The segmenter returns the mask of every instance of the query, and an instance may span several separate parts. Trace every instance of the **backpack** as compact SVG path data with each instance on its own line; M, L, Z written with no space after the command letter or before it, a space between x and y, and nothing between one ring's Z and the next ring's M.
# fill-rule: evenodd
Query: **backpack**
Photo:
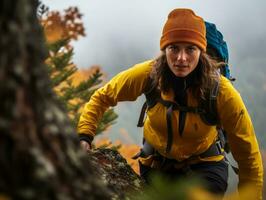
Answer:
M205 21L206 30L207 48L207 53L213 57L217 58L220 61L225 62L225 65L220 69L220 73L231 81L231 82L235 81L235 78L232 77L230 73L230 70L228 65L229 55L227 45L225 41L223 40L223 36L219 30L217 30L216 25L212 23L208 22Z
M221 60L219 61L225 62L225 65L220 69L220 73L232 82L236 80L235 78L231 76L229 66L228 64L229 56L227 45L225 41L223 40L223 36L221 32L217 29L215 24L208 22L205 21L206 30L207 48L207 53L219 59ZM228 144L226 132L221 127L222 134L220 134L224 139L224 149L226 153L230 153L230 149ZM217 55L212 55L213 53Z

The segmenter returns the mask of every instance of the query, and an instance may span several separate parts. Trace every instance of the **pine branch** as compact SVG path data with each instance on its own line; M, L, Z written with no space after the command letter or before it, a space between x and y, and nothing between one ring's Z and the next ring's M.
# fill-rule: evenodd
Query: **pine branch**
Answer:
M52 82L53 87L59 86L61 83L65 81L72 75L77 71L77 68L74 66L67 69L62 69L61 72L53 77ZM68 91L69 89L64 88L63 87L61 92L64 92L67 93L71 91ZM74 87L72 87L71 90L74 90Z
M64 38L66 39L61 39L53 43L49 44L47 44L47 48L50 49L48 50L52 52L52 54L56 54L63 48L64 48L69 44L70 40L69 38Z

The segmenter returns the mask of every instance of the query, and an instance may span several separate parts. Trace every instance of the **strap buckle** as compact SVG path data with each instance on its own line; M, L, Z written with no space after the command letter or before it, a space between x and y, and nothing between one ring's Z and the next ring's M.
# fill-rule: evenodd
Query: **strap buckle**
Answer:
M218 139L215 143L216 146L219 153L219 154L223 154L223 148L222 143L220 139Z

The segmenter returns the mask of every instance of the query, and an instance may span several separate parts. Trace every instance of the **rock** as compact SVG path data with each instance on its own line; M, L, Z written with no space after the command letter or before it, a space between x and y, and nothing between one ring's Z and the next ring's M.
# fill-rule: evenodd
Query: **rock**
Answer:
M126 199L130 193L141 192L144 185L144 180L137 174L134 171L123 157L119 153L117 150L105 148L98 148L89 153L90 159L91 157L92 164L95 168L95 170L106 184L111 191L112 195L114 199Z

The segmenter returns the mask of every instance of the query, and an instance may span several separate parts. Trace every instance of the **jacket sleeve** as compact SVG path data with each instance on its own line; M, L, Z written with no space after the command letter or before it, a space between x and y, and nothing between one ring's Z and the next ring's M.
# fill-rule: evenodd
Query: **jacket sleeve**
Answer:
M138 64L129 69L122 72L117 75L112 79L104 86L96 91L91 97L89 101L85 106L80 117L78 125L78 132L80 136L87 136L94 137L97 125L104 113L110 106L114 106L120 101L133 101L137 99L143 92L147 82L152 66L152 61L146 61L146 62Z
M225 130L228 136L228 141L233 155L238 164L239 168L239 187L246 185L251 185L256 187L257 194L259 195L257 199L261 199L263 183L263 169L262 160L258 144L252 123L251 119L240 95L234 88L230 82L223 77L222 76L221 83L217 104L218 108L218 113L222 126Z

